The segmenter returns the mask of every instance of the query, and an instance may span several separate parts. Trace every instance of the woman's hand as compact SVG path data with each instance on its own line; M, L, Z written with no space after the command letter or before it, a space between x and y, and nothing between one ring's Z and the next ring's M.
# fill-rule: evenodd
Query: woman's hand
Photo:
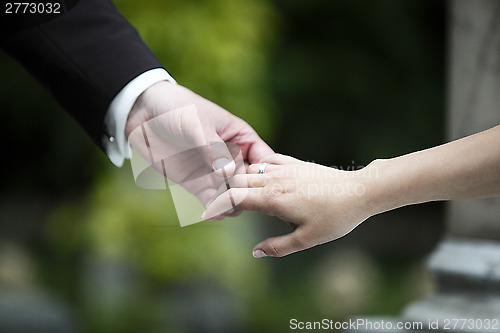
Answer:
M336 239L345 235L374 213L370 203L370 180L376 176L376 168L368 167L353 171L344 171L298 160L289 156L274 154L261 160L261 163L250 165L246 175L236 175L228 181L230 189L224 184L203 215L205 219L215 218L235 206L239 209L258 211L278 217L292 226L293 231L288 234L267 239L256 245L253 252L255 257L271 256L280 257ZM258 174L263 162L269 163L262 174Z
M271 215L275 215L287 222L295 229L292 233L282 236L270 238L258 244L254 249L254 256L282 256L336 239L346 234L370 216L407 205L432 201L466 199L500 195L500 125L485 131L451 142L428 149L389 159L376 160L363 169L352 171L342 171L300 161L293 158L276 154L260 160L269 164L262 175L258 173L262 164L250 164L247 175L238 175L232 178L227 186L218 190L220 194L208 207L203 217L214 217L235 206L242 209L255 210Z

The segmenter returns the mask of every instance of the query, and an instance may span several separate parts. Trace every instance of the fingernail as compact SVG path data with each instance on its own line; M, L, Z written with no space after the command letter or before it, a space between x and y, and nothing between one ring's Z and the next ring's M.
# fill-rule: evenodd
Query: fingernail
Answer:
M202 213L201 218L204 220L206 220L206 210Z
M212 165L213 169L213 170L217 170L222 169L228 164L232 161L231 160L227 158L223 157L215 160Z
M254 251L253 252L253 257L256 258L266 257L267 256L263 250L256 250Z

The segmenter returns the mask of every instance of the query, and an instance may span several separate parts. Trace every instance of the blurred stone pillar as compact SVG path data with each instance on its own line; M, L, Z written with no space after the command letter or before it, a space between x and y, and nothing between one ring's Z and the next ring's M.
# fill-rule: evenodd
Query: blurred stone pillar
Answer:
M411 321L418 320L427 322L429 318L438 319L442 330L446 319L500 319L500 197L455 201L447 203L447 238L440 243L429 259L428 266L437 278L438 286L437 291L429 297L408 306L403 313L404 318ZM500 123L500 0L454 0L449 3L449 65L448 80L449 84L447 132L450 141L484 130ZM451 332L480 331L475 323L464 328L460 325ZM450 161L443 168L450 167L454 161ZM500 145L499 141L490 144Z
M450 15L451 23L450 34L449 93L448 126L447 130L449 139L454 140L484 130L500 123L500 1L492 0L456 0L451 2ZM487 239L500 240L500 197L450 202L448 206L448 229L450 233L459 236Z
M415 302L407 306L399 318L384 318L394 323L401 321L424 323L424 331L435 332L500 332L500 323L496 329L482 330L477 326L485 321L476 321L472 324L454 323L453 319L490 319L500 320L500 197L447 202L447 236L437 247L428 260L428 268L437 277L437 290L426 298ZM449 58L448 79L449 85L447 131L448 139L452 140L475 133L500 124L500 0L450 0L449 5ZM434 323L439 320L439 329L427 327L430 319ZM442 168L447 168L453 165L453 161L448 161ZM449 320L450 324L446 329L445 325ZM497 146L500 142L490 142Z

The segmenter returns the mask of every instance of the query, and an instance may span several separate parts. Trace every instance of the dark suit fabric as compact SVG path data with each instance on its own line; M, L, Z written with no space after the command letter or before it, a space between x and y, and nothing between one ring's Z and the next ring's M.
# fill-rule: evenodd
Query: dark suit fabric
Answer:
M136 31L118 12L109 0L80 0L73 8L60 17L31 28L3 33L1 44L5 51L20 62L30 73L49 89L59 103L79 122L94 141L100 146L107 132L103 122L106 111L111 101L126 84L142 73L150 69L162 67L161 64L141 39Z

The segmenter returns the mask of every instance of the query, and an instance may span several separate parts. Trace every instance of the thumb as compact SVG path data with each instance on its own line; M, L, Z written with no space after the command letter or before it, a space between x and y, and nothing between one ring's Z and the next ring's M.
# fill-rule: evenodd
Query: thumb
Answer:
M229 149L227 144L217 135L207 139L208 145L208 160L210 164L212 171L217 174L221 176L226 175L226 176L231 175L235 172L236 167L233 155L234 156L237 156L238 152L234 152L232 153Z
M299 251L303 250L309 247L299 238L296 230L288 234L280 236L274 237L269 238L261 242L254 247L253 254L254 258L259 258L268 256L273 257L282 257L293 253Z

